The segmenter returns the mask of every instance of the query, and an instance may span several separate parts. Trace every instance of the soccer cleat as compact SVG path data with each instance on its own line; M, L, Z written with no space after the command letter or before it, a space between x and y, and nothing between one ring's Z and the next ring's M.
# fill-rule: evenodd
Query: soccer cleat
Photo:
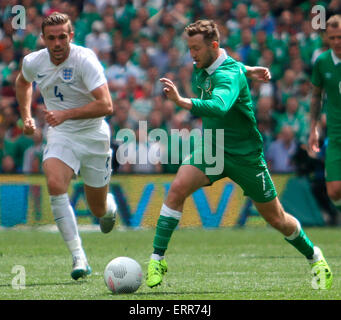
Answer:
M71 274L71 276L74 280L78 280L80 278L84 278L88 275L90 275L92 271L90 267L85 259L78 256L74 256L73 259L73 266Z
M317 247L315 247L321 259L314 263L311 263L311 269L312 267L311 273L313 274L312 285L313 289L322 289L322 290L326 289L330 289L332 285L332 281L333 277L331 270L323 255L321 250Z
M146 283L150 288L152 288L156 286L161 284L163 277L164 274L166 273L168 268L165 259L159 260L157 260L151 259L148 266L147 276Z
M108 233L112 230L114 226L116 221L117 207L114 208L116 209L113 211L113 215L108 216L104 216L99 219L100 228L102 233ZM111 197L113 202L115 205L116 206L116 202L115 201L112 194L108 193L108 197Z

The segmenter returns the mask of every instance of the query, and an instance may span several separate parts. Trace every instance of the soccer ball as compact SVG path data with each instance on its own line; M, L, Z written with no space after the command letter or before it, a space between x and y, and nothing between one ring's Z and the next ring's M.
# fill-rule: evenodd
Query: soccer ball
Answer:
M109 262L106 267L104 271L104 279L105 283L109 290L115 293L132 293L136 291L141 285L143 276L141 267L138 262L131 258L127 257L117 257Z

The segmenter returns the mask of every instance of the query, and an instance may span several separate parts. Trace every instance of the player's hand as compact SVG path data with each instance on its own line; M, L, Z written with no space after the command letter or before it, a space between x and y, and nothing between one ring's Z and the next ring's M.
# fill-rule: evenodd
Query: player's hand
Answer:
M48 124L53 127L57 126L64 122L66 120L65 116L65 112L61 110L52 110L54 111L43 110L45 115L45 119Z
M166 78L162 78L161 77L160 82L164 84L165 88L164 86L163 91L167 97L169 99L176 103L180 100L180 95L179 95L177 87L175 85L170 79Z
M35 121L33 118L28 118L23 121L23 133L27 135L31 135L34 134L36 128Z
M256 66L258 67L252 67L248 72L248 77L252 79L253 80L265 82L269 82L271 78L271 74L269 69L264 67L260 67Z
M320 150L319 145L319 134L317 128L311 130L308 142L309 143L309 147L312 151L317 152L321 151Z

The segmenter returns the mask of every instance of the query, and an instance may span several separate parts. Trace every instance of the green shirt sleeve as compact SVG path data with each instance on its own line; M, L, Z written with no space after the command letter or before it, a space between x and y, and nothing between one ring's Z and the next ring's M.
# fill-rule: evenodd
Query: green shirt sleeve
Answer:
M321 59L317 58L313 66L312 73L311 81L314 86L321 87L323 86L323 81L320 70L320 60Z
M247 71L245 65L243 63L238 61L237 63L238 65L242 70L245 75L247 74Z
M213 88L211 96L207 99L200 99L192 98L192 107L191 112L195 115L201 117L221 117L225 115L229 110L235 102L239 95L240 91L240 85L239 87L241 73L239 68L235 68L237 69L232 72L224 73L220 73L216 74L212 81Z

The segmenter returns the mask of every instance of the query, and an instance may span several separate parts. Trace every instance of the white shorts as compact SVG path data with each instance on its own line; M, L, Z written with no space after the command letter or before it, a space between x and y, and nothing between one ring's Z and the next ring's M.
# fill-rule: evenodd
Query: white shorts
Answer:
M75 175L80 174L85 184L92 187L103 187L109 183L111 174L111 165L112 151L110 147L110 130L108 125L104 120L101 127L96 129L88 129L75 133L64 133L59 131L54 128L50 127L47 134L47 144L44 151L43 160L44 161L49 158L58 158L74 170Z

